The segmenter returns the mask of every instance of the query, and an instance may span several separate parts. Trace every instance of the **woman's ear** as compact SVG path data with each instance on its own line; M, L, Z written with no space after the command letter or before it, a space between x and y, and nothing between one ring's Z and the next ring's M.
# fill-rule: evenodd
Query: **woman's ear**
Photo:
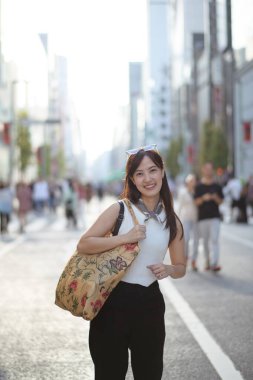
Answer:
M162 178L164 178L165 171L166 170L162 169Z

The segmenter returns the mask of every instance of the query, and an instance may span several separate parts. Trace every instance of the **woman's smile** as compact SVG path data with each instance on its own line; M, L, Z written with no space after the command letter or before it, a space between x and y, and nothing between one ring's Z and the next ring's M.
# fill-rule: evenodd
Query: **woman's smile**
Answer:
M150 184L148 185L144 185L143 187L148 190L153 190L156 186L156 184Z

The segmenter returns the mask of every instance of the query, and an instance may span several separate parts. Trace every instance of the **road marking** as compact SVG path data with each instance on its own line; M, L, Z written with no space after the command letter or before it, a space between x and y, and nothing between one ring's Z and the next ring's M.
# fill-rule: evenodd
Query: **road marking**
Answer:
M178 291L170 279L166 279L159 281L162 289L189 330L211 363L222 380L243 380L241 373L235 368L234 364L231 360L223 351L191 308L190 306Z
M221 232L222 236L226 237L228 239L236 242L237 243L242 244L250 248L253 248L253 242L248 239L243 238L239 237L227 232L223 231Z

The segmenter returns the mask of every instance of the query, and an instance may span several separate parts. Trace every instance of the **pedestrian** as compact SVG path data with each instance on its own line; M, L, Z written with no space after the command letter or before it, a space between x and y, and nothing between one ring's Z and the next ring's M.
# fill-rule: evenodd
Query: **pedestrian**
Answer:
M85 198L87 203L91 203L90 202L94 194L94 191L92 183L88 182L85 186Z
M247 181L242 184L242 188L240 196L238 203L239 211L240 211L238 216L237 218L237 222L240 223L248 223L247 206L247 201L248 189L249 185Z
M32 192L31 187L22 180L17 183L16 188L16 197L18 200L18 210L19 228L19 232L23 234L25 227L27 220L27 214L32 208Z
M247 204L249 207L250 211L250 215L252 218L253 214L253 175L250 175L249 179L248 180L248 187L247 200Z
M104 186L102 183L99 183L96 190L97 190L97 196L100 202L103 200L105 191Z
M74 226L72 227L77 227L77 215L78 197L76 185L74 180L72 179L68 179L68 180L64 182L64 191L63 191L65 211L65 216L67 220L67 227Z
M196 186L194 196L196 204L198 208L198 224L199 236L203 238L204 250L206 262L205 270L219 271L221 268L219 264L220 249L219 244L220 221L221 217L220 215L219 206L222 202L224 197L221 186L216 181L215 183L213 164L207 161L202 167L202 177L200 181Z
M227 183L223 188L223 193L225 197L229 197L230 199L230 220L233 221L234 219L234 209L238 209L239 212L241 212L240 207L241 205L240 200L242 189L242 184L239 178L236 178L233 172L232 172L230 177Z
M11 216L13 209L14 192L11 186L3 181L0 181L0 234L4 234L8 233L8 228L11 217Z
M189 258L189 243L191 238L193 243L193 248L191 258L191 266L194 271L198 269L196 264L198 253L198 236L197 213L197 207L194 200L194 195L196 183L196 176L193 174L188 174L185 180L184 186L179 189L178 198L178 215L183 225L184 230L185 246L185 252L186 260L190 259Z
M45 179L41 178L38 178L33 185L33 194L32 194L36 212L40 214L44 211L45 207L49 205L49 187L48 183Z
M113 204L101 214L97 220L82 236L77 247L77 251L93 254L116 247L121 244L139 242L141 251L126 272L123 278L112 292L108 299L99 313L90 323L89 346L95 369L95 380L121 380L125 379L128 367L128 349L131 353L131 365L135 380L157 380L162 378L163 366L163 352L165 337L165 324L164 320L165 304L157 281L166 277L179 278L184 276L186 270L184 248L183 227L173 208L172 196L169 189L162 159L154 145L126 152L129 156L126 165L126 174L124 188L121 197L129 200L140 224L133 227L133 222L127 207L124 208L124 217L117 236L109 237L103 237L112 230L118 216L120 208L118 202ZM171 265L165 265L163 261L169 247Z
M52 214L56 214L57 210L57 208L59 205L61 197L61 191L59 185L55 180L51 179L50 179L48 183L49 195L49 209Z

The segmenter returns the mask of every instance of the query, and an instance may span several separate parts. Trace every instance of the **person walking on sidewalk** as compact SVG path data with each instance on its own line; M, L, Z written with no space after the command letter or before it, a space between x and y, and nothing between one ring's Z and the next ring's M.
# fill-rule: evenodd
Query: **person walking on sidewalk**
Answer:
M207 161L202 167L202 178L195 188L195 202L198 208L198 224L199 236L203 238L205 256L206 260L206 265L205 269L208 270L218 271L222 268L219 265L220 248L219 245L220 219L221 219L219 207L223 200L223 194L221 186L215 182L213 164Z
M71 177L64 182L63 193L64 200L65 216L67 220L67 228L71 226L76 227L77 227L77 218L78 200L78 196L76 182Z
M240 212L240 200L242 189L242 184L240 179L235 177L233 171L227 183L223 188L223 193L225 197L229 197L230 199L230 220L233 221L234 219L234 209L236 208L237 213Z
M163 279L169 276L176 279L184 276L186 271L184 249L183 226L174 211L171 193L167 181L163 163L161 158L154 145L129 151L126 167L126 175L124 189L121 197L129 199L136 216L140 224L133 227L132 218L126 206L124 210L124 217L117 236L109 237L103 237L113 229L119 213L120 207L118 202L113 204L99 216L97 220L81 238L77 246L77 251L93 254L116 247L121 244L139 242L141 251L126 272L123 278L115 288L99 313L90 323L89 346L95 369L95 380L124 380L128 369L128 350L130 350L132 370L135 380L161 380L163 370L163 353L165 337L165 324L164 320L165 304L157 280ZM165 265L163 261L169 247L171 265Z
M8 232L8 228L11 217L13 210L14 189L9 185L11 184L0 181L0 234L7 234Z
M189 258L189 243L192 237L193 247L191 258L191 265L193 270L197 271L196 261L198 254L198 236L197 213L197 207L194 200L194 194L196 183L196 176L193 174L188 174L185 179L185 183L183 187L179 189L178 198L178 215L182 223L184 228L185 246L185 252L186 260L190 259Z
M18 210L19 228L19 232L21 233L25 232L25 226L27 222L27 215L30 210L31 212L32 206L32 191L29 185L24 182L23 180L22 180L17 183L16 188L16 197L18 200Z

